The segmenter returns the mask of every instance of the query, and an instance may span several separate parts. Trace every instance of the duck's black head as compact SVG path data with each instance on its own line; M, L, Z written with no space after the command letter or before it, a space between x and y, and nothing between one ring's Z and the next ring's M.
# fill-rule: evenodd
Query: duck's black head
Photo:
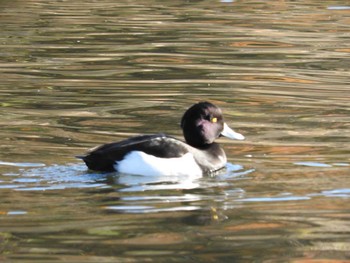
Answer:
M181 126L186 142L190 145L195 147L199 147L207 145L213 143L215 139L222 135L232 139L237 139L242 140L244 139L243 135L235 132L231 129L224 123L221 109L209 102L200 102L195 104L188 109L183 116L181 122Z

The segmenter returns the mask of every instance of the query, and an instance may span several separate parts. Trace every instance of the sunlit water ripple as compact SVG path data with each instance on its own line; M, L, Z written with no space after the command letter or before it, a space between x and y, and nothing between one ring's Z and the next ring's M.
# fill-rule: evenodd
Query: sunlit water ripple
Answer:
M350 245L349 241L350 155L349 61L350 57L349 6L344 3L305 1L203 1L168 2L148 1L144 3L129 1L66 1L1 1L0 64L0 139L0 261L9 262L97 262L343 262L349 259ZM226 171L215 176L197 179L147 177L89 172L74 156L83 154L90 148L103 143L121 140L138 134L162 132L182 139L179 121L185 109L198 100L210 100L223 109L226 122L247 137L242 143L219 138L219 142L225 150L229 160Z

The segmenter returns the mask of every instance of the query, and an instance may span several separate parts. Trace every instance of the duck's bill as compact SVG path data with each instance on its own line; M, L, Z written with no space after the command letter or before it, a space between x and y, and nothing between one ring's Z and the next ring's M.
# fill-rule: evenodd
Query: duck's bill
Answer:
M222 132L221 131L221 135L231 139L242 140L246 139L245 138L242 134L238 133L233 130L225 123L224 124L224 128Z

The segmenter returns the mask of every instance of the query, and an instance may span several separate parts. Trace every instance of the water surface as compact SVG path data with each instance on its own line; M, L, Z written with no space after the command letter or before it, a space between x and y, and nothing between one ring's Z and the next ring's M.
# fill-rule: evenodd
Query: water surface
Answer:
M350 145L349 65L350 51L350 8L342 1L261 1L181 1L175 2L153 1L24 1L1 1L0 64L0 135L2 139L0 153L0 261L9 262L250 262L348 262L350 258ZM220 139L229 159L226 170L216 176L192 180L185 178L165 178L93 173L74 157L101 143L120 140L137 134L163 132L182 138L179 123L184 110L194 102L208 100L223 108L226 122L247 137L243 142Z

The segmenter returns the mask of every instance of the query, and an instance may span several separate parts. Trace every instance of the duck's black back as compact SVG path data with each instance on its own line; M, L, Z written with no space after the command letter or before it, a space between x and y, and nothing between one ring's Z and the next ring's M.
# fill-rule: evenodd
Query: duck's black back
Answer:
M124 156L133 151L140 151L157 157L166 158L173 158L180 157L189 152L188 147L186 144L172 137L162 134L157 134L153 135L145 135L134 137L118 142L111 143L103 145L95 149L85 156L81 157L89 168L92 170L109 172L115 170L114 166L116 162L122 160Z

